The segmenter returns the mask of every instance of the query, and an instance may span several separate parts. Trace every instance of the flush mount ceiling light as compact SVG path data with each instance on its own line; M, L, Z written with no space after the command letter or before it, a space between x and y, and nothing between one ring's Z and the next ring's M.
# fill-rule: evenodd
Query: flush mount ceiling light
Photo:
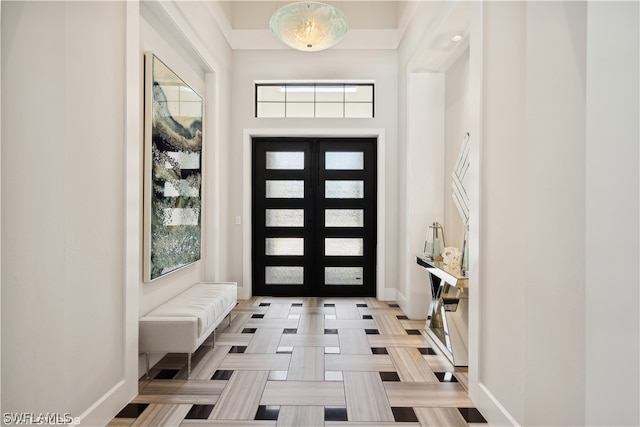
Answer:
M270 28L275 37L285 44L295 49L303 51L317 51L329 48L335 45L344 37L348 30L348 22L344 14L336 8L327 4L311 1L303 1L289 4L277 10L270 19Z

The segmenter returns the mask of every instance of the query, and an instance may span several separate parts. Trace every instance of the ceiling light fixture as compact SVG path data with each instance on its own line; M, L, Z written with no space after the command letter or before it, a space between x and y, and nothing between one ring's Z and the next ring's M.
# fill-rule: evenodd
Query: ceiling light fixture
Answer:
M451 41L456 42L458 42L462 40L463 38L463 36L459 34L454 35L451 39Z
M317 51L329 48L335 45L346 35L349 26L346 17L339 9L327 4L311 1L304 1L289 4L277 10L270 19L270 27L272 32L278 40L295 49L303 51Z

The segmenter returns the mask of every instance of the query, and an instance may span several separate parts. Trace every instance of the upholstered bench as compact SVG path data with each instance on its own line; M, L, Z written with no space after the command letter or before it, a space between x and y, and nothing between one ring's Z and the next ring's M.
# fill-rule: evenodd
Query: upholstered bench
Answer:
M187 366L187 378L190 378L191 368L191 356L196 350L215 330L225 317L229 316L229 323L231 323L230 313L237 303L237 283L229 282L223 283L203 282L194 285L153 310L139 320L139 352L146 354L146 372L148 378L149 372L149 353L187 353L188 357Z

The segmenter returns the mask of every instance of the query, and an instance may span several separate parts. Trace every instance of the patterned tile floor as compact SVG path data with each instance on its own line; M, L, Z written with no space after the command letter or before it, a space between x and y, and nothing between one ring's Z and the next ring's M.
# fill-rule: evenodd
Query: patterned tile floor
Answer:
M466 371L453 368L424 334L424 320L409 320L397 305L370 298L279 298L256 297L240 302L233 312L231 325L223 324L216 333L216 343L213 349L207 341L194 355L191 379L186 381L186 354L168 354L151 371L151 380L140 379L138 396L110 422L108 426L215 426L330 427L369 426L462 426L487 424L468 396L466 390Z

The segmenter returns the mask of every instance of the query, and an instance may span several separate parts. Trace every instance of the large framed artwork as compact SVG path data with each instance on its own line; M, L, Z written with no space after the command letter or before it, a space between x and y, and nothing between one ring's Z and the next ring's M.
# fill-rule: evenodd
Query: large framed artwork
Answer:
M201 258L201 201L202 129L203 99L197 93L151 52L145 52L145 179L144 204L145 213L144 224L144 281L152 281L197 261Z

